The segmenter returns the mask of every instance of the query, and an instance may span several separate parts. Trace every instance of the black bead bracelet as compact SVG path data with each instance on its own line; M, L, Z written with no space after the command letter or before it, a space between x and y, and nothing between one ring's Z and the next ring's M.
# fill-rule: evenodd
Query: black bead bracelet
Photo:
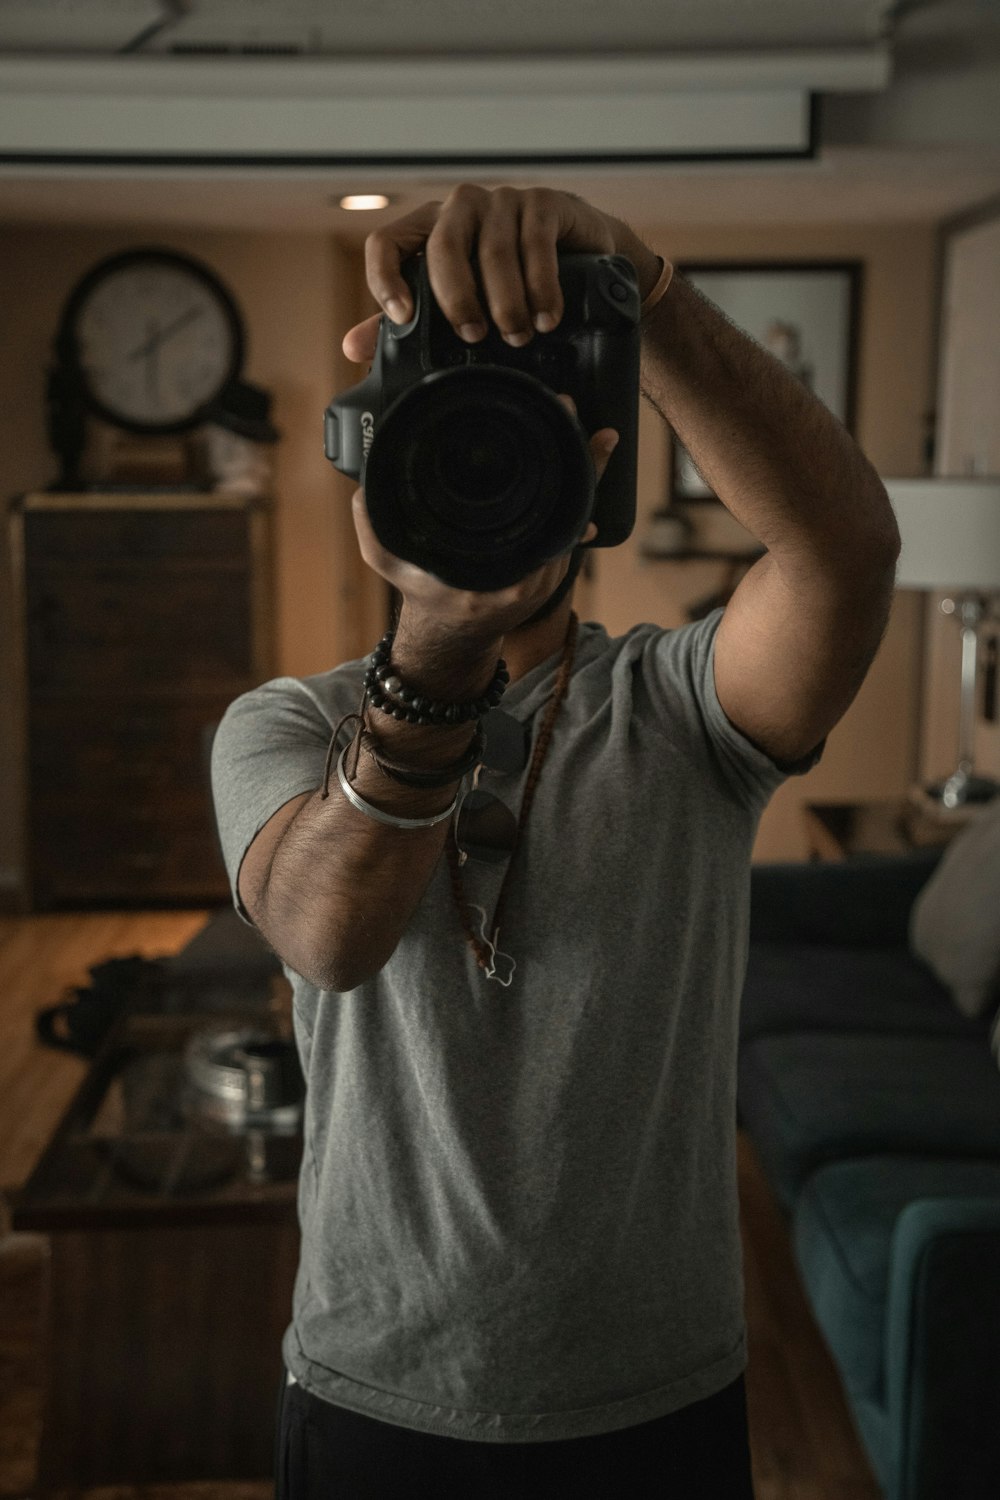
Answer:
M475 700L452 703L429 699L406 685L390 663L390 654L395 632L390 630L383 638L372 654L364 680L367 699L371 706L396 719L418 725L452 727L482 717L499 704L509 680L509 674L503 659L498 660L494 677L483 695Z

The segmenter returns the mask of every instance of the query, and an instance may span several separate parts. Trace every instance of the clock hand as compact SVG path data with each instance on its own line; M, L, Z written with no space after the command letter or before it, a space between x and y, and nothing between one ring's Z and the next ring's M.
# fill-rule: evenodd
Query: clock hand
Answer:
M129 352L128 359L133 360L148 357L152 350L157 340L159 329L155 320L150 320L146 326L147 337L145 342Z
M155 323L150 326L152 330L144 343L138 346L130 352L129 359L145 358L156 347L204 314L204 308L200 306L192 306L161 330Z
M159 333L156 343L161 344L192 322L203 316L205 309L201 306L193 306L176 318Z
M158 405L160 397L159 380L160 369L159 362L159 345L155 343L151 345L146 363L146 378L147 394L154 407Z

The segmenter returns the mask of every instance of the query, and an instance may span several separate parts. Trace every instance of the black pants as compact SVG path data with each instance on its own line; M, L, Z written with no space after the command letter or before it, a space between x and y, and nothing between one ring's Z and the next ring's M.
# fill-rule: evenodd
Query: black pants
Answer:
M518 1500L530 1496L563 1495L578 1500L753 1500L743 1376L720 1393L665 1417L610 1433L575 1439L520 1443L493 1443L426 1434L357 1414L310 1395L298 1384L281 1384L276 1462L276 1500L480 1500Z

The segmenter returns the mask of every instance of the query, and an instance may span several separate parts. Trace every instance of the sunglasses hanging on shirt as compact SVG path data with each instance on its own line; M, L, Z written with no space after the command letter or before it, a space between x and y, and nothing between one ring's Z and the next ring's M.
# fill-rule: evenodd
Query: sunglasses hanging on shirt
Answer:
M516 844L517 820L512 810L498 797L479 788L477 771L474 785L461 802L456 820L455 837L461 855L486 863L500 863L507 859ZM484 718L482 727L486 739L481 766L487 770L514 775L523 771L528 761L530 737L527 727L505 711L494 708Z
M512 983L516 966L514 957L500 948L507 890L521 833L529 817L540 774L548 752L559 711L568 691L575 658L579 620L571 609L556 681L532 749L526 784L523 788L519 815L515 826L511 858L503 875L492 919L482 907L466 900L462 884L461 867L467 860L467 854L460 848L457 837L446 844L453 893L469 945L487 979L493 979L506 988ZM474 791L481 771L485 744L477 752L480 761L475 772ZM478 935L470 917L470 911L480 919ZM478 736L485 740L485 727L481 724ZM501 755L495 744L494 757ZM526 735L520 743L527 745Z
M505 774L519 774L529 762L530 734L527 726L502 709L494 708L483 718L482 725L486 743L482 757L485 768Z
M517 831L517 821L511 809L492 793L485 792L474 786L464 797L458 811L454 836L461 855L485 863L501 863L508 859L514 848Z

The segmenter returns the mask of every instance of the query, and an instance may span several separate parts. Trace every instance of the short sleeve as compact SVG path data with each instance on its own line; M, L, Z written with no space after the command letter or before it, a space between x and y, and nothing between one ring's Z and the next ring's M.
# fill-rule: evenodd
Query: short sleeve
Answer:
M321 788L332 728L325 713L298 678L278 678L242 695L230 705L219 724L212 746L211 775L214 806L221 847L237 913L249 926L253 924L238 896L237 877L244 855L258 832L277 810L295 796Z
M762 808L788 776L807 774L820 760L826 745L826 737L806 756L792 764L775 761L734 726L724 712L717 695L714 672L715 641L724 610L721 606L699 621L660 634L653 647L660 687L690 696L710 755L720 776L742 805Z

